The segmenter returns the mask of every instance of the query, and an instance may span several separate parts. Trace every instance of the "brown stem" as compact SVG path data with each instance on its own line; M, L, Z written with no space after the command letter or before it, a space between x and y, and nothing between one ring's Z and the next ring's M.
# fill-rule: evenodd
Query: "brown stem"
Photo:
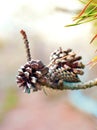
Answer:
M64 89L69 89L73 90L84 89L90 88L96 86L97 86L97 78L93 80L91 80L89 81L84 83L76 84L72 86L73 85L69 86L65 86L65 83L64 85Z
M89 82L81 83L76 83L78 84L74 83L75 84L71 83L68 83L68 86L64 81L64 83L58 86L54 85L52 87L52 85L48 83L49 84L46 84L47 87L55 89L64 90L74 90L85 89L90 88L96 86L97 86L97 77L96 79L88 81Z
M24 30L21 30L20 33L21 33L23 37L26 50L27 56L27 61L31 61L31 57L29 45L29 41L28 41L26 33Z

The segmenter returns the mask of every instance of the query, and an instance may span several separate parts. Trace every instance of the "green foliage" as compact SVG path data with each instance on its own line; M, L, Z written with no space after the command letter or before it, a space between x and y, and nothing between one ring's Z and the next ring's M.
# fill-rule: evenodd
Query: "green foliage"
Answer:
M75 17L73 21L74 21L74 23L69 25L66 25L66 27L78 25L92 21L97 19L97 1L95 2L94 0L90 0L87 4L85 2L81 1L82 2L85 4L86 4L79 14L77 14L79 15Z
M12 88L8 88L6 94L3 105L2 106L0 112L0 122L3 120L7 113L8 112L17 106L18 100L17 91L16 90Z
M79 0L84 4L86 5L84 7L79 14L75 17L73 21L75 22L72 24L66 25L65 27L75 26L78 25L93 21L95 20L94 24L94 28L93 29L96 34L94 36L91 40L90 43L92 43L96 38L97 40L97 28L96 30L97 24L97 0L84 0L86 1ZM97 64L97 56L93 58L90 62L93 67L96 63Z

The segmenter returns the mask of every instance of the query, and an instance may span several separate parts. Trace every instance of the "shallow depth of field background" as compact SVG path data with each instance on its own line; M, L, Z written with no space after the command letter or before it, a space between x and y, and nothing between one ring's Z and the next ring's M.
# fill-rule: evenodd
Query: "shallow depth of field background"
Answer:
M26 31L30 43L31 53L33 59L38 59L42 60L45 64L49 64L49 56L52 51L56 50L60 46L64 49L72 48L77 54L82 56L83 58L82 60L85 65L96 55L95 50L96 50L96 46L88 44L93 35L92 23L88 23L80 26L66 28L65 25L72 23L72 18L79 12L82 7L81 3L76 0L29 0L23 0L19 1L11 0L3 0L0 4L0 130L62 130L97 130L97 109L96 111L97 103L97 88L95 87L90 89L79 91L60 91L49 89L45 89L47 96L43 91L26 94L22 92L22 90L17 87L15 80L18 68L26 62L26 55L24 46L20 30L23 29ZM81 76L82 82L84 82L97 77L97 66L90 70L88 65L85 69L85 75Z

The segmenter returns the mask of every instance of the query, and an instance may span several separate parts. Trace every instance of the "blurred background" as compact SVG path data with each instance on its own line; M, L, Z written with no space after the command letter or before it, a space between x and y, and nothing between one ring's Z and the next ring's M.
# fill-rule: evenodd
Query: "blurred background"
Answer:
M70 27L63 27L66 25L72 23L72 19L84 6L77 0L41 0L7 0L3 0L0 4L0 57L1 61L0 62L0 130L36 130L65 130L63 129L70 130L97 130L97 94L96 87L85 90L79 91L59 91L45 88L47 95L42 91L26 94L22 92L22 90L17 87L15 80L18 68L26 62L26 55L22 37L19 31L22 29L26 31L30 43L31 53L33 59L38 59L42 60L45 64L49 64L49 57L50 53L60 47L60 46L64 49L72 48L77 54L82 56L83 58L82 60L85 65L96 55L95 51L96 47L94 45L90 45L89 43L93 35L92 30L93 26L92 23L89 23L78 26ZM81 78L82 82L84 82L97 77L97 66L93 67L91 71L87 65L84 71L85 73Z

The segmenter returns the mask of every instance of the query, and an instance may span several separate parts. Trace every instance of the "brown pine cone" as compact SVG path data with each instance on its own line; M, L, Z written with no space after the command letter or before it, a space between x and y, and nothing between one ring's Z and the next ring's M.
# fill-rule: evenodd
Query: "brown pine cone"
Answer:
M19 87L23 87L24 91L25 92L30 93L31 88L34 92L35 91L41 90L41 86L44 85L45 85L47 79L45 75L48 73L48 68L40 61L30 60L32 61L27 62L24 66L20 66L22 67L18 70L18 74L16 78L17 79L16 81Z
M60 84L60 80L62 84L62 80L68 82L80 82L80 80L78 76L79 75L83 75L83 71L82 70L84 67L83 63L78 61L81 60L81 56L75 56L77 55L73 52L71 51L73 50L69 49L65 51L62 50L62 48L59 48L59 49L55 51L51 54L50 59L49 71L48 75L50 78L51 83L53 84L57 83L55 84Z

